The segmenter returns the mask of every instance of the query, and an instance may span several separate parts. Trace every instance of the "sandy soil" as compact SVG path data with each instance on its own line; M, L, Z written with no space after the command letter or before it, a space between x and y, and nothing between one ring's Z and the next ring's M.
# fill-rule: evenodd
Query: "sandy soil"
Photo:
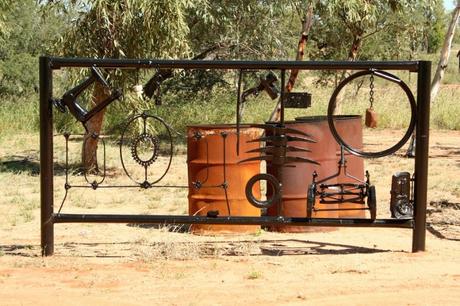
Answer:
M429 208L426 252L413 254L411 250L412 230L402 229L343 228L331 231L294 234L285 234L262 231L251 235L227 236L199 236L183 233L177 228L95 224L61 224L55 226L55 256L47 258L40 257L39 209L35 207L32 220L25 222L1 222L0 231L0 305L281 305L386 305L390 304L417 305L458 305L460 300L460 187L458 175L460 168L460 132L436 131L431 135ZM392 173L414 162L409 160L397 163L397 156L368 162L365 167L386 177L377 184L389 183ZM381 191L379 206L379 217L388 217L388 195ZM392 136L392 132L376 132L383 143ZM10 207L1 205L2 214L11 215ZM183 206L169 213L183 213ZM125 203L126 207L135 210L133 203ZM114 211L120 207L108 207ZM2 186L6 191L10 186Z

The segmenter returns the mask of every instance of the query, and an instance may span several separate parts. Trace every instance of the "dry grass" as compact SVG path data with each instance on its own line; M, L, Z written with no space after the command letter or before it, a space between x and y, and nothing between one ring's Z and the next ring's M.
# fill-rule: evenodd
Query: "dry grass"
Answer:
M3 191L0 200L1 231L5 233L35 224L38 229L39 215L39 196L38 151L31 150L31 144L37 144L37 136L19 135L2 139L0 167L0 185ZM187 234L188 226L164 227L127 227L127 231L134 233L135 241L130 244L128 253L147 262L157 259L190 259L202 257L218 257L226 255L247 255L260 252L260 241L264 239L265 234L261 231L251 235L219 242L222 237L203 237ZM154 188L145 190L136 188L130 189L109 189L71 188L62 212L74 213L186 214L188 209L187 189ZM460 204L460 178L458 174L460 148L458 144L459 132L434 131L431 137L431 150L428 201L433 204L429 207L429 219L441 225L451 224L458 225L460 218L459 212L454 206ZM378 216L384 218L390 216L389 209L391 175L397 171L405 171L414 172L414 159L401 158L405 148L395 155L373 160L366 160L365 167L371 174L371 178L377 189L378 207ZM74 226L80 228L77 239L107 241L117 240L112 232L113 226L82 224L79 225L58 225L60 235L66 235L66 231ZM133 184L120 168L118 145L107 143L107 178L104 184ZM393 143L398 140L402 132L398 130L389 131L371 130L366 129L364 135L365 148L371 150ZM62 170L63 160L63 142L57 137L55 141L56 145L55 207L57 211L63 197L65 177ZM186 156L180 154L175 157L170 171L164 180L164 184L174 184L187 185ZM77 164L81 143L73 140L70 144L70 164ZM87 184L76 167L71 176L71 184ZM164 166L166 162L165 158L159 158L158 167ZM441 208L437 203L447 203ZM136 176L142 173L134 172ZM379 139L377 145L375 139Z

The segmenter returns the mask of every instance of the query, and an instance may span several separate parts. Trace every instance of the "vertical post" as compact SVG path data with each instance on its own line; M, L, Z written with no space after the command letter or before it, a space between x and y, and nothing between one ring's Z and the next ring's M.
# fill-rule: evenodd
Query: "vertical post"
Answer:
M52 110L52 105L51 101L52 95L52 71L50 65L50 57L40 57L39 62L40 94L40 179L41 213L41 242L42 256L49 256L54 254L54 233L53 210L53 203L54 199L53 192L53 133Z
M413 237L412 252L425 251L426 229L427 186L428 176L429 140L430 101L431 75L431 61L420 61L419 64L417 84L417 112L416 135L415 177L414 199L415 203L414 212L414 219Z
M280 197L276 204L277 208L277 212L278 216L281 216L285 213L283 212L284 208L282 204L283 192L283 187L282 183L283 179L283 169L284 165L276 163L274 165L275 173L274 173L280 184L280 191L279 189ZM285 107L284 103L285 93L285 88L286 70L281 68L281 74L280 97L280 119L279 126L284 127L285 123ZM285 152L280 153L281 148L277 148L275 147L273 152L275 156L279 155L283 155ZM274 136L278 136L283 135L283 132L277 132L276 129L273 133Z
M284 95L285 97L285 77L286 73L285 69L282 69L281 72L281 82L280 101L280 123L283 127L284 126L285 116Z

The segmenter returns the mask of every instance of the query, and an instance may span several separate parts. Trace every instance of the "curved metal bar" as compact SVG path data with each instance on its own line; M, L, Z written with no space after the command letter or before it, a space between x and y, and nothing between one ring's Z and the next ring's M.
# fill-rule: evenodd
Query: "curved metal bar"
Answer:
M240 69L239 72L238 80L237 95L237 99L236 118L236 127L237 139L236 144L237 156L239 156L240 144L240 132L241 118L240 114L241 102L241 91L242 81L242 77L244 70Z
M394 153L402 147L410 138L415 127L416 121L416 104L415 99L408 85L401 80L396 76L384 71L372 69L369 70L361 71L351 75L341 82L334 91L330 99L328 107L328 123L332 134L336 141L352 154L360 157L369 158L377 158L389 155ZM373 74L399 85L406 94L411 108L411 119L407 130L401 140L391 147L381 151L375 152L367 152L354 148L343 140L340 136L335 126L333 118L333 114L336 107L336 100L338 95L345 86L350 82L355 79L369 74Z
M67 198L68 192L69 188L70 190L70 185L68 182L69 175L68 174L69 166L68 159L68 155L69 149L68 145L70 134L66 133L64 134L65 140L65 147L66 151L65 156L65 193L62 201L57 213L58 214L60 213Z
M85 139L83 145L83 150L86 154L86 149L85 149L88 139L92 138L99 139L101 140L103 147L103 161L104 159L103 166L103 172L101 180L99 181L94 180L93 182L90 182L87 175L88 174L88 170L85 166L83 171L84 175L85 181L92 186L93 189L97 189L97 187L105 181L106 175L106 147L104 138L103 138L98 135L91 135L91 136ZM96 163L97 165L97 150L95 153L95 157Z

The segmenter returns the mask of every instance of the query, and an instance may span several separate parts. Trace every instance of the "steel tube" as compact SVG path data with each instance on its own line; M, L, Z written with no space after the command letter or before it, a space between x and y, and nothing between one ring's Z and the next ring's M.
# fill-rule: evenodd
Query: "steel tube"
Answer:
M297 69L320 70L365 70L371 68L385 70L403 70L415 72L418 70L418 61L353 61L274 61L248 61L236 60L232 61L226 60L170 60L146 59L142 60L132 59L103 59L81 58L64 58L55 57L50 58L52 69L59 69L65 67L88 67L115 68L131 69L144 68L156 68L171 69L175 68L182 69Z
M53 218L55 223L141 223L164 224L223 224L246 225L283 225L316 226L328 226L367 227L389 227L412 228L413 224L412 220L396 219L377 219L373 221L369 219L339 219L327 218L316 219L273 216L253 217L238 217L234 216L216 217L197 216L175 215L129 215L107 214L55 214Z
M43 256L51 256L54 252L54 236L53 213L53 179L54 175L53 170L53 130L52 105L51 101L52 95L52 71L50 67L50 59L46 57L40 57L39 62L40 94L40 167L41 223L41 247Z
M415 177L414 190L414 202L415 200L414 215L413 243L412 252L425 251L426 229L427 186L428 174L429 140L430 97L431 91L431 62L427 61L421 61L419 67L417 83L417 112L416 135Z

